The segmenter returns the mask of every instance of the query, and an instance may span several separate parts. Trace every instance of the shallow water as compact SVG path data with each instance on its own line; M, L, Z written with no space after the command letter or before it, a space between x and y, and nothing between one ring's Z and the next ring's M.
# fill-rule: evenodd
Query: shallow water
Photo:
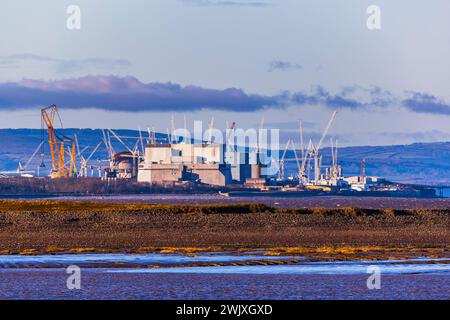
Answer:
M335 275L297 274L267 274L171 273L113 273L98 269L88 269L81 272L81 290L70 290L66 288L67 275L64 269L2 269L0 273L0 299L165 299L325 299L449 299L450 277L445 274L389 274L381 276L381 288L377 290L369 290L366 285L368 275L360 274Z
M142 255L120 254L84 254L32 256L0 256L0 264L4 266L0 271L0 299L450 299L450 265L447 258L374 261L306 262L300 261L293 265L189 267L155 268L98 268L82 267L81 272L81 290L69 290L66 285L67 279L66 266L79 263L85 265L112 262L127 262L147 264L173 264L199 262L229 262L272 259L280 260L280 257L270 257L259 255L240 255L228 253L205 253L193 257L174 254L150 254ZM381 272L381 290L371 290L367 289L368 266L377 265ZM40 265L53 265L57 268L40 268ZM31 264L35 267L27 268L23 267Z
M180 267L168 268L146 269L121 269L108 271L118 273L175 273L226 274L263 274L278 275L282 274L303 275L319 275L323 274L332 275L341 275L366 274L370 265L378 265L382 274L401 274L424 273L444 274L450 277L450 264L387 264L380 263L374 264L370 262L363 263L359 262L352 262L337 264L333 262L327 263L313 263L291 265L263 266L259 265L255 266L231 266L197 267Z
M150 264L168 264L191 263L207 262L211 263L230 262L272 260L278 260L289 259L293 257L278 257L259 255L238 254L236 253L232 254L215 253L208 253L192 255L168 254L159 254L155 253L149 254L70 254L48 255L27 256L15 255L0 255L0 266L7 267L15 266L20 267L24 265L31 265L36 266L54 264L58 265L63 264L91 264L112 263L116 262L121 263Z

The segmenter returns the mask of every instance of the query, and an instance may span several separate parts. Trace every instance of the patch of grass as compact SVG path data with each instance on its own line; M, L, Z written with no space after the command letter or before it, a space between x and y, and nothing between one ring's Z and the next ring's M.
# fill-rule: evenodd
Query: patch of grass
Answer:
M38 253L39 252L35 249L22 249L24 250L20 250L19 254L22 255L34 255Z
M322 246L318 247L283 247L267 248L268 252L272 255L276 255L281 253L288 254L309 254L313 253L330 254L339 254L348 255L360 253L375 252L414 252L418 251L427 252L450 252L450 248L446 247L427 247L421 248L415 247L393 247L371 246Z
M186 213L219 214L228 213L252 213L275 212L275 209L266 205L256 203L244 204L204 204L198 205L194 204L190 205L168 204L153 204L131 203L98 202L92 201L71 201L49 200L32 201L10 200L0 200L0 212L15 212L19 211L24 212L30 211L39 212L64 212L95 211L108 212L118 210L132 212L142 210L149 210Z

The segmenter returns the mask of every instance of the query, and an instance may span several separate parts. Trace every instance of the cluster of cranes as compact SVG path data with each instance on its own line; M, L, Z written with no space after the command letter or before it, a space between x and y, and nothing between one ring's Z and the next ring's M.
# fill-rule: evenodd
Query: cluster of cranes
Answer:
M300 138L300 146L301 158L297 154L297 149L293 140L289 139L286 144L280 159L279 174L279 180L286 180L286 167L285 165L287 152L291 146L297 167L299 184L320 184L322 178L322 160L323 158L319 151L322 147L329 130L336 118L337 111L334 111L325 128L318 143L314 144L312 139L309 139L308 145L304 145L303 124L301 120L299 124ZM330 167L326 167L325 176L324 178L329 182L335 181L342 176L342 170L338 163L338 141L336 140L330 139L330 143L332 159L332 163ZM313 173L311 175L311 169L313 169Z
M47 128L49 149L51 158L51 169L50 176L53 178L59 178L79 176L78 177L88 176L88 163L100 146L100 142L86 158L83 154L88 147L81 149L76 135L70 136L60 134L56 132L55 128L56 124L55 121L58 120L60 128L63 128L62 121L56 105L50 105L52 106L42 109L41 108L42 129ZM44 139L38 148L41 148L41 155L42 159L40 167L46 167L43 160L44 154ZM79 167L76 159L80 159Z
M123 157L129 157L137 159L142 159L144 151L144 144L141 131L139 129L139 137L133 149L129 148L123 139L136 139L136 137L122 137L116 134L112 129L102 130L103 139L88 153L89 145L81 148L76 134L70 135L61 133L60 129L63 129L62 121L56 105L52 105L40 110L42 135L41 140L29 159L25 162L19 161L17 170L0 172L0 177L18 176L25 177L29 177L40 176L43 171L49 172L51 178L83 177L94 176L97 168L99 177L103 177L102 167L102 163L108 162L109 168L113 166L116 154L111 141L113 136L129 152L121 153ZM89 165L93 160L94 155L98 152L102 144L104 144L108 154L108 160L97 160L98 166ZM32 169L31 166L39 153L41 159L37 169ZM49 149L50 167L49 169L44 160L46 156L46 148L47 144ZM150 132L149 128L149 141L156 140L154 131ZM44 136L46 131L47 137Z
M132 170L137 170L137 164L143 159L145 147L141 130L139 128L139 137L121 137L110 129L102 130L102 140L86 155L89 145L81 149L76 134L70 135L61 134L56 128L63 128L62 121L56 105L52 105L46 108L41 109L41 125L43 130L47 132L51 163L50 174L51 178L82 177L94 176L95 168L91 165L89 173L89 164L103 143L106 148L109 160L98 160L97 168L99 177L103 175L101 163L109 162L109 168L113 167L118 154L121 157L130 158L134 164ZM286 144L278 164L279 180L286 180L286 158L287 152L291 147L297 167L298 180L300 185L313 184L320 184L322 180L335 181L342 176L341 168L338 164L338 141L330 139L332 165L325 167L325 175L322 175L322 156L319 152L336 117L338 111L334 111L322 133L320 140L316 145L311 138L306 146L303 133L303 121L299 122L300 140L300 148L296 148L294 141L290 138ZM36 173L39 177L39 170L46 168L44 161L45 151L44 153L45 138L43 133L42 140L26 163L19 162L17 173L22 176L31 176L36 172L29 169L31 163L40 150L41 161ZM117 153L112 144L112 137L117 141L128 151ZM156 142L155 130L148 129L147 141L151 144ZM135 147L130 148L124 140L130 138L136 139ZM174 138L168 129L167 138L170 142ZM175 131L175 122L172 115L172 132ZM214 117L209 124L209 129L213 127ZM236 125L234 121L230 127L234 129ZM136 176L138 172L131 172L132 176ZM264 119L260 121L262 129ZM300 156L296 153L300 149ZM227 137L227 147L229 142Z
M140 153L137 142L133 151L124 143L123 139L110 129L106 131L102 130L103 136L103 140L96 145L88 155L85 154L89 146L81 148L76 134L72 136L64 135L56 131L56 127L63 128L62 122L56 105L41 109L42 129L46 129L48 137L48 142L51 160L51 167L50 176L53 178L78 177L89 177L89 163L100 147L104 143L108 152L109 160L98 160L99 164L97 168L99 172L97 176L102 176L101 162L113 162L115 153L111 140L111 135L115 137L120 143L124 145L129 152L131 157L140 158ZM23 168L19 163L19 168L25 169L40 150L42 158L40 168L45 168L45 164L43 160L45 154L44 149L45 142L44 137L41 142L25 166ZM94 176L94 166L91 166L90 176Z

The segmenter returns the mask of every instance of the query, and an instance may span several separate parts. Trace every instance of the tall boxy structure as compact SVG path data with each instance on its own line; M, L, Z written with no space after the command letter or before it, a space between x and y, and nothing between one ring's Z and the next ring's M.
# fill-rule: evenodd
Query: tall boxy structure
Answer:
M231 166L223 162L224 156L224 146L219 144L198 144L170 143L160 144L155 143L146 145L144 160L139 166L138 175L138 182L157 183L173 182L186 180L219 186L224 186L232 182Z

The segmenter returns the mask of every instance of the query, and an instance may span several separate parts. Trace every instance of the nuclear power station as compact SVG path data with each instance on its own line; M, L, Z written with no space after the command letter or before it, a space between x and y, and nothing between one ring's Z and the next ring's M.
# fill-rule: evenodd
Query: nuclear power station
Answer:
M95 141L95 147L87 146L80 146L77 135L62 134L62 120L55 104L41 110L42 140L25 164L19 163L17 171L11 172L0 172L0 176L42 177L44 173L53 179L94 177L109 181L129 179L142 184L166 186L185 184L221 187L239 186L263 191L334 192L345 190L356 192L383 190L393 191L400 190L402 186L390 184L383 178L366 175L366 162L362 159L359 175L345 176L339 161L338 141L330 138L331 163L324 165L322 150L323 145L327 138L329 130L336 118L337 112L333 112L317 143L310 139L306 145L303 133L303 123L299 122L299 145L290 138L284 145L282 150L269 147L261 140L264 123L262 119L259 130L255 130L253 138L245 136L240 140L236 136L236 125L234 121L223 133L224 140L216 142L211 135L205 139L195 139L185 136L176 135L175 123L172 117L172 130L167 129L167 134L157 134L154 128L148 128L145 134L139 129L139 136L124 136L111 129L103 129L100 141ZM40 164L36 170L30 170L30 163L39 153L41 158ZM104 147L108 159L94 159L95 154ZM296 165L296 170L288 172L286 164L289 160ZM50 166L44 163L46 145L48 146ZM248 139L255 143L247 145L236 143ZM211 119L209 130L213 128ZM287 159L288 151L292 159Z

